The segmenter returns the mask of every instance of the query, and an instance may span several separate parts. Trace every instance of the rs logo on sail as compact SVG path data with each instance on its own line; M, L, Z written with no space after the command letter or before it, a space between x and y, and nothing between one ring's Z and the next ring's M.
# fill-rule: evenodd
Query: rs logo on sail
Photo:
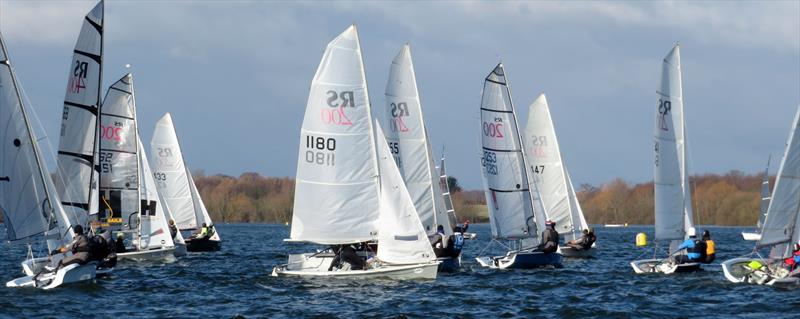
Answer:
M69 79L68 88L68 92L77 94L80 93L81 89L85 89L85 79L88 73L88 62L83 62L76 59L72 77Z
M327 97L326 103L331 108L327 109L323 108L320 111L321 120L326 124L340 125L349 126L353 123L345 113L345 107L355 108L354 93L353 91L345 91L339 92L332 90L326 91Z
M407 103L405 102L400 102L394 103L390 103L390 113L392 117L390 121L390 127L391 131L396 132L408 132L409 130L407 126L404 122L403 118L409 116L410 114Z
M667 100L666 101L661 99L659 99L658 113L660 114L659 121L659 123L661 130L665 131L669 131L666 116L668 116L671 110L671 102Z

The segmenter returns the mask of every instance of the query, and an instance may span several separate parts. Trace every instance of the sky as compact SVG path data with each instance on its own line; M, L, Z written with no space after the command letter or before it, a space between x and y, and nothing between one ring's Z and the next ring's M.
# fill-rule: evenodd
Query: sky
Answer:
M679 41L682 53L684 99L689 143L689 164L693 174L761 171L770 153L773 157L772 173L776 171L794 114L800 102L800 1L586 2L449 1L299 2L261 1L110 1L106 2L104 86L110 85L130 70L134 76L139 124L143 142L148 145L156 121L166 112L172 113L188 167L210 174L238 175L245 172L294 177L301 126L310 84L327 43L353 23L358 26L374 117L384 116L384 92L391 60L405 43L410 43L428 132L435 154L446 148L449 173L468 189L481 189L478 111L483 80L498 62L504 62L519 120L526 118L528 105L542 92L546 92L563 157L575 184L601 184L618 177L634 184L653 180L652 136L662 58ZM70 58L83 19L95 1L0 1L0 26L12 63L54 153L57 142Z

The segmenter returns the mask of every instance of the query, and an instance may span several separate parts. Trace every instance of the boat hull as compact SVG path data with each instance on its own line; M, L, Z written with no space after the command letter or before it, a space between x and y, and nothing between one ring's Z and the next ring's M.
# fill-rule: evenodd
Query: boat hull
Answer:
M571 258L593 258L596 253L597 249L594 245L587 250L582 249L578 249L568 246L560 246L559 251L564 257Z
M675 264L664 259L647 259L643 260L632 261L630 264L634 271L639 274L644 273L661 273L666 274L690 272L701 271L702 268L700 263L691 263Z
M182 257L187 255L187 246L184 244L177 244L176 242L175 246L174 255L176 257Z
M221 248L221 240L216 240L208 238L201 239L195 238L190 238L185 240L186 246L187 251L192 252L198 252L219 251Z
M334 258L334 254L326 253L324 254L294 254L290 255L288 264L274 267L271 275L277 277L320 277L335 278L358 279L381 278L396 280L435 279L437 275L439 262L437 261L426 263L403 265L393 265L383 264L375 268L371 268L366 270L352 270L346 269L327 271Z
M438 271L443 272L455 272L459 270L461 266L461 256L456 257L441 257L436 260L440 262L438 269Z
M494 269L527 269L547 267L554 267L558 268L562 267L561 261L563 256L559 253L544 253L536 251L527 251L521 252L513 251L508 253L504 256L486 257L477 257L476 259L481 266Z
M749 241L757 241L761 239L761 235L760 233L750 232L742 232L741 234L744 240Z
M6 283L6 287L28 287L39 288L47 290L66 284L92 280L96 277L97 262L90 262L84 265L74 264L63 267L54 272L44 272L38 275L33 275L21 277L13 280Z
M136 261L146 261L155 262L157 261L172 262L176 260L175 253L175 247L161 247L163 248L141 251L136 251L121 253L116 254L119 261L125 260Z
M781 267L782 260L772 261L756 258L734 258L721 263L724 275L727 280L734 283L742 283L762 285L796 285L800 284L800 270L795 270L793 273ZM765 265L772 263L771 272L767 273L763 271L755 271L745 266L753 260L757 260Z

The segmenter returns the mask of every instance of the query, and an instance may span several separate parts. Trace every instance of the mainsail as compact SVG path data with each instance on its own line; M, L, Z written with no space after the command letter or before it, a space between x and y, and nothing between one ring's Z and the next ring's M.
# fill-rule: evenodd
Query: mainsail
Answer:
M428 262L437 259L429 242L407 188L393 157L393 153L390 149L379 123L376 120L377 146L381 188L380 195L380 211L378 219L378 238L379 248L376 256L381 261L394 264L411 264Z
M100 195L100 209L110 211L106 218L115 223L120 223L136 212L140 212L140 173L138 139L138 129L136 121L136 108L132 75L128 73L112 85L107 91L100 114L99 133L100 146L98 160L100 172L99 179Z
M772 257L784 257L791 254L791 243L797 242L800 237L800 230L797 226L800 210L800 161L800 105L798 107L786 145L784 155L777 176L767 212L767 216L761 229L761 238L756 247L762 247L783 244L778 251L773 250Z
M760 198L761 198L760 203L759 215L757 223L757 227L760 229L763 225L767 214L767 210L771 199L769 181L769 165L771 160L771 156L770 156L767 163L762 180Z
M411 54L410 47L407 43L392 61L386 91L386 114L387 140L393 156L400 170L425 230L430 235L436 233L438 225L443 225L446 234L452 234L452 227L448 218L443 196L437 185L438 181L433 157L424 122Z
M99 2L86 16L77 41L68 75L68 83L65 94L57 162L59 180L56 184L59 196L73 224L86 224L89 213L96 213L98 203L97 184L98 172L94 169L98 162L95 157L97 150L97 131L98 114L101 102L101 83L103 47L103 1Z
M453 204L451 190L450 191L448 176L446 172L445 159L445 155L443 151L442 155L439 168L440 174L440 188L443 195L444 202L447 215L450 225L454 226L458 224Z
M585 222L565 165L562 160L559 145L545 94L541 94L529 107L528 119L525 127L523 140L525 145L530 172L540 191L543 203L548 214L548 218L554 221L559 232L567 241L572 240L580 236L582 230L588 227Z
M301 132L291 233L290 240L311 242L322 244L339 244L369 241L377 238L377 220L379 213L379 183L374 139L369 100L360 45L356 28L354 24L329 43L312 82Z
M545 217L544 209L534 211L534 200L531 194L528 175L526 171L526 162L517 122L503 64L499 63L485 79L480 110L481 119L482 163L486 200L489 209L492 232L494 238L514 239L537 238L537 220ZM542 207L537 197L537 208Z
M681 240L685 238L688 230L693 228L690 186L688 180L688 165L686 159L686 138L681 78L680 49L677 44L667 55L664 59L656 110L654 133L655 173L655 240Z
M181 149L171 116L168 112L157 122L151 142L151 149L155 169L154 176L159 191L164 199L170 213L178 228L182 230L196 229L204 223L209 225L213 224L197 190L189 170L184 162Z

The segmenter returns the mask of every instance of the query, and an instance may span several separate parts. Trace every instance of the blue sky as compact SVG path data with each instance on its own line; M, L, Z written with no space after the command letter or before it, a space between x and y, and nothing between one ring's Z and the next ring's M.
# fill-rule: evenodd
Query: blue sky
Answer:
M800 1L731 2L717 1L689 2L491 2L477 1L407 2L107 1L104 81L107 86L126 73L125 64L132 64L142 140L148 143L156 120L171 111L189 167L233 176L250 170L269 176L294 176L300 129L310 83L327 42L353 23L359 27L374 115L383 117L384 91L391 60L406 41L411 44L426 122L435 152L446 146L450 172L468 188L481 188L477 120L483 79L500 59L505 63L520 120L526 118L527 107L541 91L547 94L564 158L575 183L599 184L618 177L634 183L652 180L652 127L661 59L677 41L681 41L684 91L692 172L761 171L769 153L779 158L795 111L800 101ZM23 87L52 143L56 144L71 52L84 16L95 1L4 1L0 2L0 26Z

